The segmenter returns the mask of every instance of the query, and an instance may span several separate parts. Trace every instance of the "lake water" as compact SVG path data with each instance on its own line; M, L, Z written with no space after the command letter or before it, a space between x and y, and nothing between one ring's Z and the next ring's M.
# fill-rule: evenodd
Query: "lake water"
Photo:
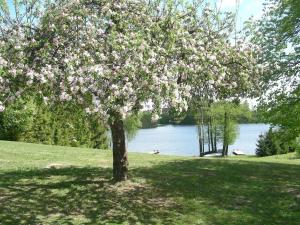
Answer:
M193 125L166 125L148 129L140 129L134 139L128 143L128 150L132 152L150 152L154 150L159 150L161 154L171 155L188 156L198 156L199 154L198 136L197 131L197 126ZM239 124L239 135L237 139L234 144L229 146L229 154L231 154L233 150L238 149L249 155L254 155L255 153L256 145L259 135L265 132L269 129L269 125L263 124Z

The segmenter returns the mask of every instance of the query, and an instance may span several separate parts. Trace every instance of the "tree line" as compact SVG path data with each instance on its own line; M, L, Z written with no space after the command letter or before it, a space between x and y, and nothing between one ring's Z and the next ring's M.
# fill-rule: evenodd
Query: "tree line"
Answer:
M88 115L81 109L75 105L71 104L67 105L63 105L49 106L45 104L35 102L32 100L20 100L15 103L10 105L3 113L0 113L0 140L16 141L20 141L32 143L36 143L56 145L78 147L85 147L103 149L108 149L110 142L107 132L107 126L98 118L94 116Z
M184 112L179 114L173 109L164 109L161 114L159 119L157 122L158 124L169 125L167 124L178 125L196 125L198 124L197 117L195 110L194 110L190 108L188 110ZM235 117L237 123L241 124L244 123L264 123L264 121L261 114L258 110L254 109L250 109L249 105L247 102L239 103L235 105L241 109L239 110L244 112L239 114ZM221 103L215 103L218 104L223 104Z

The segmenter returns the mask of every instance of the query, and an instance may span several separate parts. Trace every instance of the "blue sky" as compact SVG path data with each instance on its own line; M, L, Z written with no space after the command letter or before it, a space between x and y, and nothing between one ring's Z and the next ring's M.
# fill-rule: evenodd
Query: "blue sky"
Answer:
M215 4L223 10L226 11L230 11L235 12L237 4L236 4L238 1L238 17L237 24L238 22L238 27L241 28L244 22L252 16L257 19L261 17L262 13L263 5L264 0L208 0L208 2L210 2L215 5ZM12 8L13 2L13 0L6 0L10 8Z
M242 24L252 16L256 19L260 18L262 16L263 10L263 4L264 0L210 0L215 3L215 1L220 8L224 11L230 11L235 12L237 6L238 4L238 13L237 24L240 29L244 25Z
M221 8L221 10L235 12L238 6L237 24L237 28L240 29L243 27L243 23L249 19L251 17L255 18L253 19L260 19L263 13L263 4L266 0L207 0L213 4L217 3L217 6ZM246 100L249 104L250 108L254 108L257 104L257 101L254 99L243 99Z

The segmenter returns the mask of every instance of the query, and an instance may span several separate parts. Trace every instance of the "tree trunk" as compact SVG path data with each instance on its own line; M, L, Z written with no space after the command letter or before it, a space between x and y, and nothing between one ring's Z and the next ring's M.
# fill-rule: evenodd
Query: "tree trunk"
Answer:
M222 156L225 156L226 154L226 149L228 149L228 129L227 127L228 123L227 112L225 112L224 117L224 128L223 141L223 145Z
M204 143L203 132L204 134L203 125L203 110L204 109L200 108L200 115L198 128L199 148L199 156L202 157L204 156Z
M213 129L212 122L212 118L210 115L210 140L212 152L215 152L213 138Z
M118 182L121 181L127 180L128 165L128 161L126 145L125 140L125 134L124 125L122 119L120 119L120 117L115 118L114 116L114 121L111 122L110 127L112 136L113 146L113 179Z
M211 152L210 137L210 124L208 119L207 126L207 138L208 152Z
M199 148L199 156L202 157L202 130L201 125L198 125L198 134Z
M201 134L202 132L202 146L203 154L204 156L205 148L205 133L204 120L203 111L202 111L201 115L202 123L201 121L202 125L201 127L202 131Z
M228 145L227 143L226 148L225 155L228 156Z
M214 134L214 146L216 153L218 151L217 146L217 128L215 125Z

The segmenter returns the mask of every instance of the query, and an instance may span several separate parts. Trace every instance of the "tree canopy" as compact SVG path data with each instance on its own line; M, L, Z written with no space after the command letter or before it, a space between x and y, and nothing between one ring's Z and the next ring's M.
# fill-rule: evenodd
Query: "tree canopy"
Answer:
M244 42L236 42L234 46L230 42L231 23L232 15L228 14L220 15L201 1L149 1L121 0L117 1L103 0L66 0L44 1L23 1L19 5L23 10L16 11L16 16L9 17L6 9L2 7L0 26L1 31L0 44L0 67L1 71L0 82L0 109L3 110L6 104L18 98L34 93L47 104L51 104L72 102L81 107L88 113L96 114L110 125L113 139L114 177L118 180L126 179L127 165L128 165L124 130L124 119L142 109L144 104L150 104L153 111L158 113L163 105L171 106L180 111L187 109L189 98L207 96L211 99L222 99L240 96L255 89L259 72L256 67L256 58L253 45L248 45Z
M299 127L300 123L299 110L300 99L299 94L299 87L300 81L299 77L300 67L300 38L299 33L300 17L299 12L300 2L292 0L282 0L280 1L268 1L266 5L264 17L252 24L251 30L253 31L247 34L252 34L251 41L260 47L258 54L260 59L259 62L262 66L264 70L264 75L260 85L263 87L263 94L260 99L260 111L264 114L265 121L273 125L282 127L288 133L291 140L300 134Z

